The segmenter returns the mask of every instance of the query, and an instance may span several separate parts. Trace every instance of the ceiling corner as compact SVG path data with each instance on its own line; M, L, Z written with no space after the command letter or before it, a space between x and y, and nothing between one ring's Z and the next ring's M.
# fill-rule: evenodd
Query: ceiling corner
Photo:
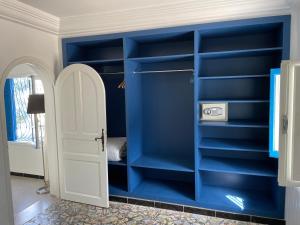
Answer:
M57 17L28 5L15 0L0 0L0 18L6 19L11 21L31 27L44 31L49 33L58 35L60 28L60 19Z

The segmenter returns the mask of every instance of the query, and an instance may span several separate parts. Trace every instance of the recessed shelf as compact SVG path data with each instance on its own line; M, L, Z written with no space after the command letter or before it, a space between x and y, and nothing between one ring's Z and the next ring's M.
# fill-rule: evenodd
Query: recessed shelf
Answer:
M110 164L109 162L108 167L108 171L109 189L109 194L116 195L125 195L123 194L127 192L127 167L125 166L117 166L114 164ZM124 179L119 179L122 178Z
M192 59L194 56L194 54L181 54L177 55L170 55L162 56L144 57L132 58L128 58L128 60L137 62L146 63L163 62L171 61L176 60L185 60Z
M125 159L124 159L120 161L108 161L108 164L111 165L122 166L126 166L127 164L126 160L127 161L126 157Z
M133 57L144 57L161 56L179 54L188 54L194 52L194 32L174 32L158 34L146 35L139 36L127 38L125 39L125 43L127 51L127 56L132 58Z
M277 51L281 51L282 49L282 47L275 47L271 48L265 48L251 49L239 50L225 51L207 52L203 53L199 53L200 57L208 59L211 58L221 58L226 57L245 56L254 56L262 54L266 54L271 53Z
M200 198L200 204L202 207L213 208L219 210L226 210L238 213L254 215L262 215L272 217L278 216L278 214L276 206L270 192L265 191L253 190L245 190L241 189L224 187L208 185L204 185L201 187Z
M190 183L178 181L174 181L166 180L154 179L146 178L141 181L141 183L134 189L133 194L138 197L139 196L159 201L174 201L183 203L186 202L190 202L195 199L194 198L194 185Z
M141 71L134 71L133 74L146 74L161 73L179 73L183 72L181 73L188 72L194 72L194 69L177 69L175 70L157 70Z
M96 60L89 60L73 61L69 61L68 64L91 64L89 65L96 64L105 64L123 62L123 58L120 59L120 58L116 59L112 59Z
M253 122L246 120L233 120L225 122L219 121L200 121L199 124L201 126L212 126L229 127L240 127L257 128L267 128L269 127L268 123L257 122Z
M211 157L204 157L200 162L200 170L206 171L219 172L232 173L248 175L263 176L272 177L276 177L277 175L276 167L274 163L272 162L268 162L264 160L258 160L236 159L231 158Z
M111 184L110 182L109 187L109 195L124 196L126 196L128 194L127 189L128 188L121 184Z
M236 103L268 103L271 101L262 99L261 100L251 99L248 100L244 99L246 100L241 99L243 100L233 99L214 99L210 100L206 99L207 100L199 100L198 103L217 103L221 102Z
M201 80L210 80L227 79L241 79L258 78L266 78L270 76L267 74L263 75L241 75L225 76L202 76L198 78Z
M194 172L194 163L192 159L189 160L179 156L178 157L172 156L160 156L156 155L150 156L143 155L132 163L131 162L131 166L137 167L148 168L160 169L169 170L179 171L188 172Z
M212 149L228 150L232 151L236 150L237 151L248 151L267 152L268 150L268 145L249 140L228 139L215 138L202 138L199 144L199 148Z

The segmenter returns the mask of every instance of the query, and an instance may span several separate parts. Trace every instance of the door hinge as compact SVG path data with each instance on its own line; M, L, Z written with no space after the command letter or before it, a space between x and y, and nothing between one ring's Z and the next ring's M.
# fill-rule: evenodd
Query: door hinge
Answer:
M288 117L285 115L283 115L282 122L282 130L283 134L287 134L288 126Z

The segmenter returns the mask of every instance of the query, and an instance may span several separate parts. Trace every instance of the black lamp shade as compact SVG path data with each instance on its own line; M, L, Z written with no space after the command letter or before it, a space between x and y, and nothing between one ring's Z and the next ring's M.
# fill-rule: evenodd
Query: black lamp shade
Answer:
M35 95L30 95L28 101L27 113L30 114L38 114L45 113L44 95L42 94L33 94Z

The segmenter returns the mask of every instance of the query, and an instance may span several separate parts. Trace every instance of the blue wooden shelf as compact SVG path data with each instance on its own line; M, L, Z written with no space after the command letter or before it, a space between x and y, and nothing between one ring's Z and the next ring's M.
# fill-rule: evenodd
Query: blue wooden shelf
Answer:
M239 75L223 76L203 76L199 77L199 80L211 80L228 79L241 79L258 78L266 78L271 77L267 74L263 75Z
M207 171L220 172L240 174L249 175L261 176L272 177L276 177L277 175L277 171L275 165L262 160L261 161L257 160L237 159L230 158L212 157L203 157L200 163L200 170Z
M224 122L218 121L200 121L199 124L201 126L209 126L226 127L236 127L261 128L268 128L269 126L267 122L263 123L264 122L253 122L246 120L233 120L231 121Z
M268 146L254 141L248 140L229 139L211 138L202 138L199 144L199 148L212 149L226 150L235 151L249 151L264 152L268 152Z
M186 159L181 157L167 156L168 157L164 156L155 155L149 156L143 155L132 163L131 162L131 166L145 168L161 169L166 170L170 170L186 172L194 172L194 167L193 165L194 163L192 159Z
M216 186L204 185L201 187L200 198L200 203L201 207L209 208L213 208L219 210L231 211L232 212L244 214L257 215L269 217L282 217L281 212L278 211L273 202L273 199L270 192L261 191L255 190L246 190Z
M128 194L127 189L128 188L121 184L111 184L110 182L109 187L109 195L124 196L126 196Z
M170 55L160 56L146 57L128 58L128 60L137 62L146 63L163 62L171 61L175 60L193 60L194 54L180 54L178 55Z
M217 103L221 102L236 103L243 103L241 104L246 103L268 103L271 101L263 99L258 100L260 99L240 99L242 100L234 99L214 99L210 100L199 100L198 103Z
M192 202L194 199L194 189L193 184L176 181L171 181L156 179L149 179L147 178L142 180L140 184L134 189L133 194L137 197L149 198L150 199L160 201L170 201L170 202L174 201L183 203L186 202Z
M91 64L89 65L96 64L104 64L117 63L121 63L123 62L123 58L118 58L120 59L111 59L95 60L90 60L74 61L69 61L68 64Z
M277 162L268 158L269 110L269 73L271 68L279 67L281 61L289 59L290 16L273 17L187 26L182 27L84 37L66 38L62 40L63 58L64 66L75 63L87 64L99 72L105 85L106 93L108 136L128 138L128 158L119 162L108 162L109 191L110 195L123 196L160 201L265 217L284 218L284 188L278 187L276 170ZM222 103L229 103L228 122L199 121L201 103ZM116 88L126 77L126 91Z
M127 159L125 159L127 158L123 159L120 161L108 161L108 165L124 166L128 165L127 164Z
M199 53L200 57L203 58L207 59L212 58L235 57L233 56L256 56L261 54L270 53L278 51L282 51L282 47L276 47L272 48L265 48L251 49L239 50L225 51L207 52L203 53Z

